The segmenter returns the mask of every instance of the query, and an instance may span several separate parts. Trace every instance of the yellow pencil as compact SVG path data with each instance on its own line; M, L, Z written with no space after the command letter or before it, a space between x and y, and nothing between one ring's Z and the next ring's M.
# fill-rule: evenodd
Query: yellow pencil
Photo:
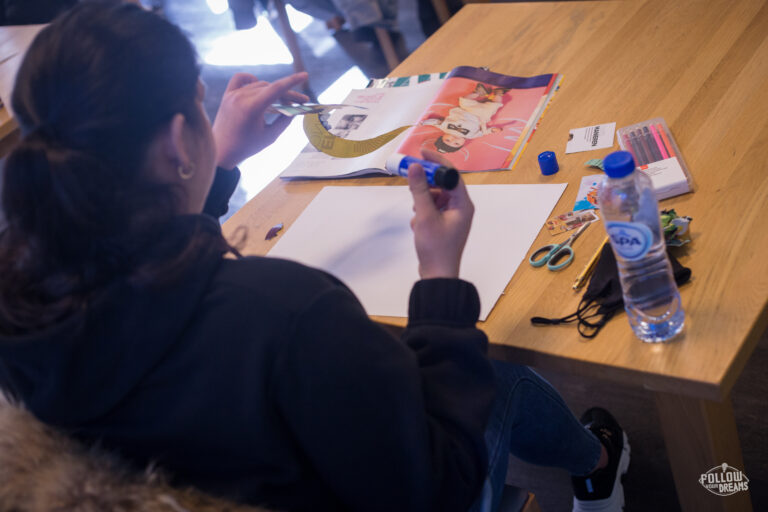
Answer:
M581 288L585 285L595 266L604 246L609 242L609 238L607 236L600 245L597 250L592 257L585 267L575 280L572 288L575 290L579 290Z

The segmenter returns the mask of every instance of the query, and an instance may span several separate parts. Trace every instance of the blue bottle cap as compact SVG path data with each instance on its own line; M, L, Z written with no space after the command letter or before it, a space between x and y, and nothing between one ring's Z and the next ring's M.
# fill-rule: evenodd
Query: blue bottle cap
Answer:
M555 153L551 151L546 151L538 154L538 160L542 175L553 175L559 171L559 167L556 158Z
M631 153L627 151L616 151L606 156L603 161L604 171L610 178L621 178L626 176L633 172L635 168L635 164L634 159Z

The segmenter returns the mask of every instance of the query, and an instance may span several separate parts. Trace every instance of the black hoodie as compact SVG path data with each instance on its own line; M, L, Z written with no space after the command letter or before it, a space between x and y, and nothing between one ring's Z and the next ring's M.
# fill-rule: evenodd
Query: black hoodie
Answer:
M79 438L115 451L139 467L153 461L172 474L178 484L194 485L208 492L283 511L466 511L479 492L487 467L483 435L493 396L493 371L486 357L487 339L475 326L480 304L474 285L457 279L421 280L414 285L410 299L408 326L399 340L370 320L351 291L331 275L290 261L259 257L226 259L217 253L201 255L194 270L179 284L163 290L138 287L119 277L88 307L48 330L17 337L0 337L0 386L23 402L41 420L64 429ZM238 175L219 170L205 210L217 216L224 212ZM212 218L200 214L181 221L218 226Z

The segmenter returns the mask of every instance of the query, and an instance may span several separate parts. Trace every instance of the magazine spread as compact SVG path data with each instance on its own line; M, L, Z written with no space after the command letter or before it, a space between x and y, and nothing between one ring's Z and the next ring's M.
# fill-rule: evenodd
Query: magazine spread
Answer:
M331 134L347 139L364 140L404 126L412 126L393 140L373 152L349 158L336 158L321 152L309 144L280 177L284 179L309 179L338 178L374 174L390 174L383 168L388 156L396 152L418 157L422 148L439 151L461 172L503 170L513 168L561 80L561 75L549 74L525 78L503 75L480 68L461 66L448 73L372 81L373 88L352 91L343 102L347 106L334 111L324 120Z

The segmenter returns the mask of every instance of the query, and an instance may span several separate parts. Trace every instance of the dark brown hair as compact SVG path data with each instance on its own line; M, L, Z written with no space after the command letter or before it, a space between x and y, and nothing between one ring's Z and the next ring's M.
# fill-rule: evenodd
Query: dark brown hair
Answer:
M120 275L145 284L170 281L192 263L201 247L221 249L225 243L214 223L201 220L183 223L186 228L169 230L169 224L180 223L176 208L178 193L169 186L150 182L143 171L149 145L176 113L184 113L193 123L196 117L195 98L199 70L194 49L178 27L136 6L84 3L73 8L40 32L30 47L18 74L11 102L22 131L22 140L9 156L3 172L2 204L9 227L0 237L0 330L6 334L23 333L48 326L78 308Z

